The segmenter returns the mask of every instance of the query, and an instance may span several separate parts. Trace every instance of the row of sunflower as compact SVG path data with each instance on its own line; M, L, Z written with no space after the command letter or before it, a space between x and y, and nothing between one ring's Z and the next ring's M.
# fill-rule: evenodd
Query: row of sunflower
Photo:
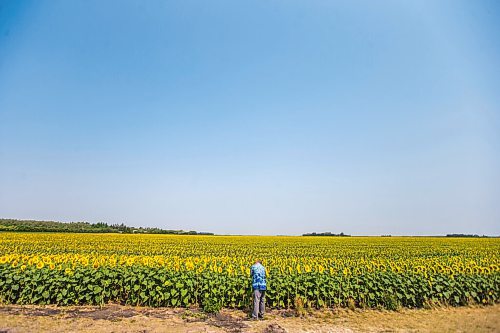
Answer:
M242 308L250 305L249 267L257 257L262 260L268 271L269 288L267 302L269 306L279 308L293 307L298 300L307 306L314 307L346 306L353 303L363 307L422 307L430 303L456 305L475 303L488 304L498 302L500 298L500 239L466 239L395 237L388 238L372 237L294 237L206 236L90 234L1 233L0 238L0 301L6 303L31 304L102 304L110 302L154 306L201 306L205 308L235 307Z

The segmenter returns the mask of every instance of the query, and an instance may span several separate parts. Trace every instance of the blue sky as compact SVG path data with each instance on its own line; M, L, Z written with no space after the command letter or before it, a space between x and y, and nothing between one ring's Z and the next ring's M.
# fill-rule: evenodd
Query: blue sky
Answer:
M432 234L459 233L500 234L500 6L497 1L30 1L0 0L0 217L12 218L123 223L131 225L242 234L297 234L314 231L328 231L355 234Z

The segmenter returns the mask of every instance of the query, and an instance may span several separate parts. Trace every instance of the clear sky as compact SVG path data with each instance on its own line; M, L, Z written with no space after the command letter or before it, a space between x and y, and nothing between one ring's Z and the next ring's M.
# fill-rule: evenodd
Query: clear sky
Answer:
M342 232L352 234L434 234L457 233L500 234L500 3L496 1L325 1L156 1L0 0L0 217L8 218L123 223L130 225L243 234L297 234L314 231Z

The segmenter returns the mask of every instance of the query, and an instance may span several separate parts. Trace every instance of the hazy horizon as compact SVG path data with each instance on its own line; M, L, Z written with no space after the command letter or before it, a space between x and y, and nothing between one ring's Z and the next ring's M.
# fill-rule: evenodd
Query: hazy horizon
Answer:
M100 222L232 234L292 235L326 231L358 235L444 235L450 233L500 235L500 107L500 3L493 1L379 1L260 1L247 3L228 1L26 1L0 0L0 218Z
M414 235L408 234L349 234L341 231L337 232L332 232L329 230L313 230L299 234L245 234L223 233L213 233L210 235L206 235L203 233L211 233L211 230L196 230L174 229L162 229L165 230L170 230L187 232L191 231L195 231L200 234L194 236L264 236L293 237L302 236L309 234L320 234L329 233L333 235L332 237L447 237L447 235L460 235L465 238L472 236L478 236L481 238L485 237L490 238L500 238L500 235L486 234L479 235L477 234L461 234L450 232L443 234ZM22 219L0 217L0 220L15 220L22 221L45 222L72 223L89 223L93 224L100 223L105 223L109 226L117 225L121 225L121 223L116 223L112 224L105 221L64 221L44 220ZM132 226L124 224L128 227L135 229L139 229L156 228L146 224ZM154 235L170 235L179 236L179 234L175 234L147 233ZM24 231L22 232L42 233L49 232L47 231ZM330 237L327 235L311 235L314 236L319 236ZM103 232L95 231L94 234L102 233ZM75 231L70 231L66 233L75 233ZM87 230L81 233L89 233ZM59 231L49 231L52 232L61 232ZM338 235L342 233L342 236Z

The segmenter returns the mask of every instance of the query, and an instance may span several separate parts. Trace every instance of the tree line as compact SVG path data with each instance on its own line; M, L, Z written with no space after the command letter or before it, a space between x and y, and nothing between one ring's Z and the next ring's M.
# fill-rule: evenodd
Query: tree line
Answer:
M165 234L188 235L213 235L213 233L192 231L176 230L169 230L153 227L129 227L123 223L119 224L108 224L104 222L91 223L87 222L67 222L46 221L28 220L6 219L0 219L0 231L21 232L57 232L80 233L125 233L130 234L134 233L151 234Z
M329 232L325 232L321 233L311 232L313 233L306 233L301 236L327 236L344 237L348 237L352 235L350 235L345 234L342 232L338 234L333 233Z
M446 237L463 238L489 238L489 236L484 235L480 236L476 234L447 234Z

